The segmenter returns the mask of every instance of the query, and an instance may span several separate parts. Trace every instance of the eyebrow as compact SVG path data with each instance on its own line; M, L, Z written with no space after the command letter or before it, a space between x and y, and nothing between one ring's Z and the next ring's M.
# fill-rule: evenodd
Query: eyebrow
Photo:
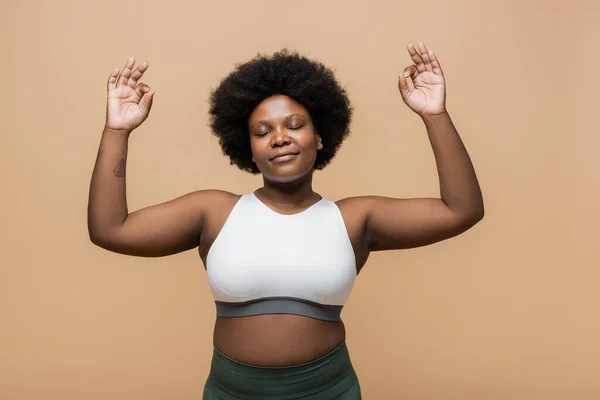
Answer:
M294 113L289 115L285 118L285 121L287 121L293 117L295 116L305 118L307 117L304 115ZM260 124L267 124L270 122L265 120L264 120L260 120L251 125L250 129L252 129L255 125Z

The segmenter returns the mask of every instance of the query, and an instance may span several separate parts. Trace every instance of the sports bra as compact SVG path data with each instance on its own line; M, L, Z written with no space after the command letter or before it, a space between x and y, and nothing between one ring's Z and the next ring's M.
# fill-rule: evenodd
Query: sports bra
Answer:
M236 203L222 228L210 248L206 258L206 264L208 280L215 302L218 317L240 317L267 314L294 314L327 321L339 321L341 311L349 296L357 274L355 255L340 210L334 202L322 199L302 212L289 215L277 213L256 197L253 192L242 196Z

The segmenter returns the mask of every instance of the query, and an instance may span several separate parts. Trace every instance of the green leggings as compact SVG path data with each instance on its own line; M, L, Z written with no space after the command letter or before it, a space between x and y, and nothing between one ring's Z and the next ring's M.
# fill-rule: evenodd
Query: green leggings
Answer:
M317 400L361 400L361 393L358 378L353 368L345 341L340 346L321 358L303 364L281 367L264 367L248 365L229 358L214 348L210 372L205 385L203 395L203 400L238 400L242 399L253 400L263 399L282 400L296 399Z

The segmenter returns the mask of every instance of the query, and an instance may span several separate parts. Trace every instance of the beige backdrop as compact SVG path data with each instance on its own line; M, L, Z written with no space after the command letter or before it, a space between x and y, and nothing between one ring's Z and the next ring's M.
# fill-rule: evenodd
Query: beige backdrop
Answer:
M110 71L131 56L151 64L144 81L157 91L151 117L131 137L127 181L130 212L201 188L218 188L244 194L258 187L262 181L230 166L207 128L208 93L236 63L287 46L328 64L347 88L355 109L352 133L333 163L315 176L315 190L330 199L367 194L407 197L439 195L433 154L421 120L404 106L397 91L397 74L410 63L405 44L422 40L438 54L448 82L448 108L472 157L484 194L487 215L480 224L457 238L419 249L373 254L358 279L342 316L347 324L349 349L366 399L589 400L600 398L600 275L596 236L599 190L598 86L600 5L593 1L347 1L230 1L43 1L1 0L1 109L0 398L4 400L110 400L199 399L209 368L215 312L204 269L195 251L155 260L113 254L91 244L86 230L87 191L105 117L105 84Z

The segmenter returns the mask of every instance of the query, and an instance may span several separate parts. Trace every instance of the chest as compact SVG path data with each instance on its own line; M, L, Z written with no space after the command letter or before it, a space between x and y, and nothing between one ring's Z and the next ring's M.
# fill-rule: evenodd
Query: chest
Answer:
M234 258L250 254L263 259L269 254L274 263L283 261L282 258L290 262L294 258L300 260L304 257L321 257L320 261L315 259L311 260L315 266L328 261L327 256L335 253L326 251L331 244L329 239L342 236L340 230L343 229L354 253L355 266L358 274L370 255L366 244L364 216L341 203L339 208L342 219L342 224L313 227L283 226L265 221L257 221L246 225L239 234L240 242L236 250L231 252L231 261L241 261ZM232 200L231 204L222 204L215 208L205 220L198 248L199 254L206 268L208 255L216 239L224 229L235 203Z

